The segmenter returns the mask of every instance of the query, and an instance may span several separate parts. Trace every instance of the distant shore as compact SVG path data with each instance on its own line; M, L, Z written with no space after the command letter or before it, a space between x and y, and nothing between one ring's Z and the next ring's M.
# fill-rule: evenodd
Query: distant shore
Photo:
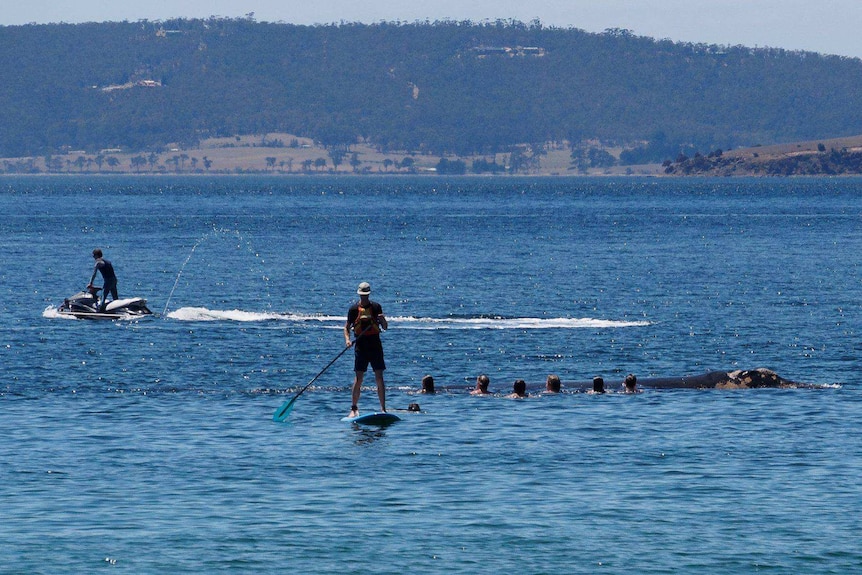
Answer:
M539 153L528 148L516 152L463 156L424 154L413 152L381 152L366 144L356 144L344 149L326 149L309 139L287 134L267 134L260 136L243 136L210 139L191 149L170 144L159 152L130 152L117 149L94 152L68 150L63 153L44 157L0 158L0 174L119 175L289 175L294 176L337 175L465 175L536 176L659 175L663 169L658 163L645 166L616 166L605 168L575 169L570 149L563 144L548 143ZM515 168L510 163L514 161L520 162ZM441 165L447 169L441 174Z
M166 175L380 176L416 175L423 176L447 175L528 177L621 176L777 176L800 175L862 175L862 136L810 141L725 151L707 151L654 164L626 166L589 167L577 166L569 147L563 144L547 143L539 152L526 147L512 152L470 156L444 156L406 152L383 153L368 145L357 144L344 149L327 149L308 139L286 134L268 134L261 136L240 136L207 140L192 149L169 144L160 152L131 152L115 149L92 153L72 150L42 157L0 158L0 175L139 175L143 176ZM619 150L608 150L608 157L618 157Z

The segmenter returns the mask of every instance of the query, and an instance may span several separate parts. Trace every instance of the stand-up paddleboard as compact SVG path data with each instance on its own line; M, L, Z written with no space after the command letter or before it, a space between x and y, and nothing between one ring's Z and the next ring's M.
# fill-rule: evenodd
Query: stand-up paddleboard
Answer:
M378 426L387 426L400 420L400 418L392 413L384 412L375 412L371 413L363 414L353 417L344 417L341 421L349 423Z

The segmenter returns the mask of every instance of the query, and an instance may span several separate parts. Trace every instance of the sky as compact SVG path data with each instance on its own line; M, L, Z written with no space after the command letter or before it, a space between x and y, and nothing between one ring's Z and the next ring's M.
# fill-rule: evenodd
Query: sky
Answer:
M3 1L4 5L0 13L0 26L36 23L166 20L171 18L246 17L250 15L258 21L298 24L324 24L352 22L467 20L473 21L516 20L527 23L537 19L544 25L598 32L611 28L630 29L635 35L697 43L783 48L862 58L862 0L468 0L426 0L419 2L400 0L51 0Z

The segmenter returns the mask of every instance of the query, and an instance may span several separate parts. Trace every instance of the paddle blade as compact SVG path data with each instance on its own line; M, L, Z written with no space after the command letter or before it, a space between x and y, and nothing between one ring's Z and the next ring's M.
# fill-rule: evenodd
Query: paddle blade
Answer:
M297 395L286 401L274 412L273 417L273 421L282 422L286 420L292 410L298 396Z

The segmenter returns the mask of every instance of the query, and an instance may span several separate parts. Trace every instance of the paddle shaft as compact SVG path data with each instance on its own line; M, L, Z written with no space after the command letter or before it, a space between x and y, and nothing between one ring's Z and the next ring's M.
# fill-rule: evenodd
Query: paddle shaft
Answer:
M334 364L336 360L340 358L350 347L345 346L331 361L300 390L296 395L294 399L299 396L313 383L330 367Z
M282 406L277 409L273 416L273 421L282 421L286 419L293 405L302 394L309 387L347 350L351 346L345 346L337 355L294 396L289 400L282 404Z

